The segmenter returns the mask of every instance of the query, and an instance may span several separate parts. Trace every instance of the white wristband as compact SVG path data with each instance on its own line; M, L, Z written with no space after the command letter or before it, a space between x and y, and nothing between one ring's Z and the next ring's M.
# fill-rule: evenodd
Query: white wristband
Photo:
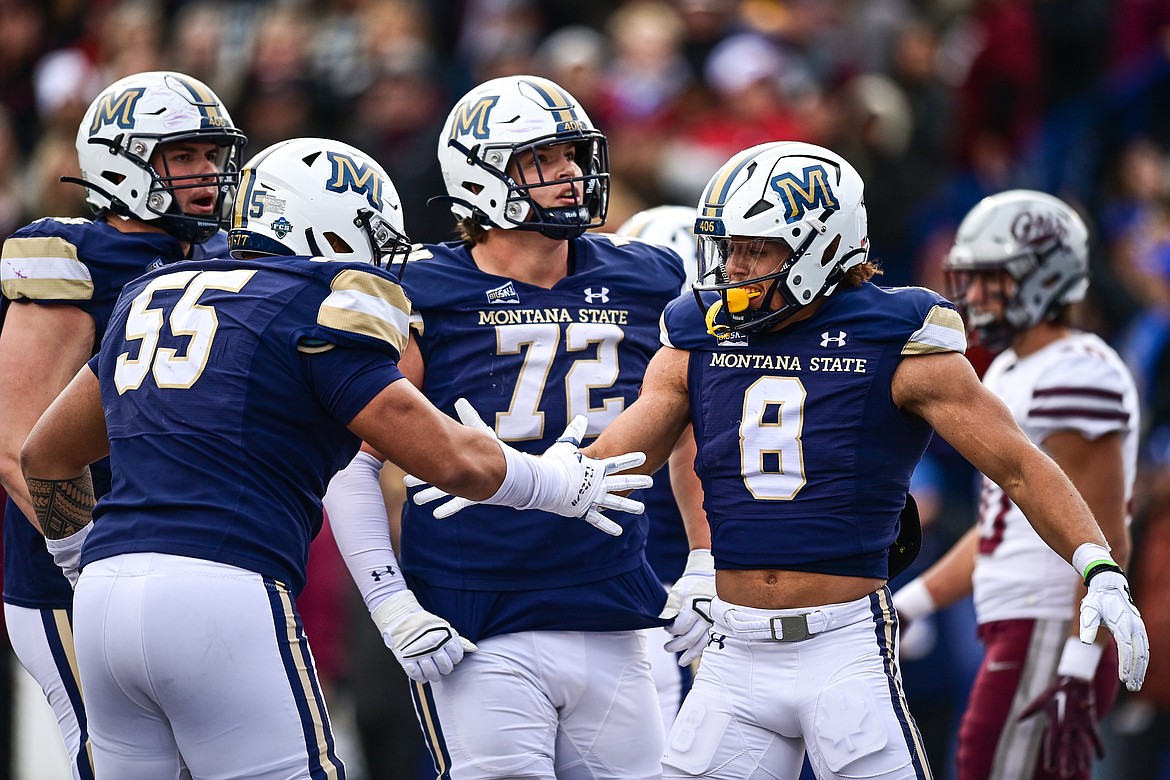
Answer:
M534 457L520 452L502 442L497 440L505 457L506 467L504 478L496 493L481 503L487 504L517 506L517 497L536 493L539 480L539 471Z
M1083 543L1075 551L1072 560L1072 564L1083 580L1091 564L1102 562L1113 565L1118 565L1112 558L1108 549L1094 543Z
M1103 649L1100 645L1083 643L1078 637L1068 637L1066 641L1060 659L1057 671L1057 676L1071 676L1082 680L1091 681L1094 677Z
M713 574L714 570L714 561L711 549L699 548L690 551L685 568L684 574Z
M907 621L915 620L936 612L937 606L922 578L918 577L897 591L893 596L893 604L896 610L902 618Z
M93 528L94 524L91 519L86 525L69 536L59 539L45 539L46 547L52 556L54 561L72 586L76 585L79 574L79 567L82 548L86 539Z

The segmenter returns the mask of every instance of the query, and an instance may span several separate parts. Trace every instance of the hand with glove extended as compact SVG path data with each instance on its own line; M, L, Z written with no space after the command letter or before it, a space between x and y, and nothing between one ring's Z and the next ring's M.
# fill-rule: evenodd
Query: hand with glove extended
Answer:
M1132 693L1142 688L1149 660L1149 641L1145 625L1131 597L1128 582L1118 565L1111 563L1107 566L1091 570L1087 578L1088 591L1081 603L1079 621L1081 642L1087 644L1094 642L1099 625L1104 625L1114 637L1118 649L1119 677Z
M1104 747L1099 733L1093 678L1102 650L1096 645L1087 645L1071 637L1066 643L1057 672L1057 679L1020 713L1018 719L1023 720L1044 713L1047 717L1042 746L1042 760L1045 771L1058 773L1062 777L1071 777L1090 772L1094 758L1104 757Z
M449 673L463 659L465 652L474 652L477 648L473 643L459 635L447 621L423 609L410 590L399 590L372 611L372 616L386 643L411 679L418 682L432 682Z
M700 657L704 649L708 632L713 623L711 615L711 604L715 595L715 580L714 561L710 549L697 549L690 552L684 572L669 591L665 608L658 617L673 620L666 629L674 638L667 641L664 646L665 651L682 654L678 660L679 666L687 666Z
M599 512L602 508L637 514L643 511L643 503L616 493L652 486L652 478L645 475L618 473L645 463L644 453L630 453L600 460L586 457L578 449L588 424L587 419L579 415L572 420L560 438L539 457L519 452L496 438L507 459L508 473L496 494L481 502L455 497L438 488L429 487L417 493L412 500L420 505L442 498L450 498L433 511L434 517L444 519L469 506L479 503L511 506L518 509L537 509L568 517L581 517L595 527L612 536L621 535L622 527ZM483 421L469 402L461 398L456 401L455 407L461 423L495 436L494 430ZM404 479L408 488L424 485L423 481L409 475Z

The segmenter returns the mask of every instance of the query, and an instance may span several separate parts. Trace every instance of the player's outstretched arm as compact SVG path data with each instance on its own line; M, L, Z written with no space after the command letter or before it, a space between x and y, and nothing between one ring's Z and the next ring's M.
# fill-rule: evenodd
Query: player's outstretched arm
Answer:
M1107 626L1119 645L1119 676L1131 691L1140 689L1148 663L1148 635L1131 598L1124 575L1108 553L1106 539L1083 498L1059 466L1024 436L1005 405L981 384L969 362L957 352L909 357L903 360L895 374L892 386L894 401L902 410L922 417L981 472L1001 486L1049 546L1068 561L1085 580L1089 590L1080 610L1081 642L1093 642L1098 624Z
M547 511L567 517L582 517L608 533L620 535L621 527L599 514L600 507L630 512L641 512L641 503L614 494L651 485L650 477L616 474L644 462L642 453L625 453L611 458L595 459L581 456L577 448L586 426L584 417L573 420L560 440L539 457L519 452L498 440L476 416L468 404L460 404L460 410L472 424L459 424L437 410L408 381L392 383L352 420L350 428L408 473L439 490L426 493L431 500L447 493L476 502ZM465 501L447 505L446 516L466 506Z

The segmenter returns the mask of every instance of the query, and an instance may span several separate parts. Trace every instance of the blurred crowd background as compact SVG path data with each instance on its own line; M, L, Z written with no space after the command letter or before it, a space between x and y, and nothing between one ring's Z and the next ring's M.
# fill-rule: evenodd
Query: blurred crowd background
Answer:
M439 130L454 100L476 83L499 75L529 73L551 77L577 97L609 140L613 172L610 229L641 208L666 203L693 205L713 170L739 149L774 139L804 140L828 146L853 162L865 180L872 254L884 263L884 284L920 284L946 293L939 265L962 215L982 197L1010 187L1031 187L1062 196L1080 210L1092 228L1092 288L1076 319L1117 346L1136 374L1145 405L1143 463L1134 510L1133 588L1150 630L1154 654L1144 691L1124 698L1107 724L1110 753L1097 775L1130 780L1170 777L1170 532L1170 0L272 0L0 0L0 237L41 216L88 216L81 189L58 178L78 174L74 138L83 110L102 87L132 72L172 68L200 78L217 91L250 141L245 157L282 138L311 135L342 139L374 155L390 173L403 199L407 230L415 242L453 239L451 215L425 202L444 190L435 155ZM346 756L353 777L422 779L429 776L402 672L368 621L330 541L316 542L303 610L336 722L352 733L355 753ZM907 691L941 779L953 776L948 752L980 652L969 603L938 615L934 649L904 664ZM934 444L914 485L927 520L927 552L907 578L944 551L975 518L975 475L944 444ZM9 731L12 707L0 701L0 738ZM988 357L975 352L971 360L982 370ZM4 739L0 759L14 752Z

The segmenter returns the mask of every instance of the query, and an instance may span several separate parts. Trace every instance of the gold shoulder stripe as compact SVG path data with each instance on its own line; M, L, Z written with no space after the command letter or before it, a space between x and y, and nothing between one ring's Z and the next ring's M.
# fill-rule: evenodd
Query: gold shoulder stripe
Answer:
M375 338L390 344L400 355L405 348L408 340L408 322L411 305L401 287L395 283L374 274L354 269L345 269L334 278L331 285L332 291L322 304L318 313L318 325Z
M956 310L944 306L936 305L931 309L926 318L925 324L935 325L952 328L961 332L965 331L964 325L960 316Z
M902 350L901 355L919 355L946 352L965 352L967 347L965 327L959 314L953 309L936 304L928 313L921 328L911 336Z
M15 237L4 241L2 257L5 259L68 259L78 261L77 247L63 238L56 236L41 236L39 237Z
M0 283L5 297L14 300L22 298L32 300L54 299L61 300L89 300L93 297L94 288L90 270L78 258L76 246L60 237L52 236L10 238L4 242L0 265Z

